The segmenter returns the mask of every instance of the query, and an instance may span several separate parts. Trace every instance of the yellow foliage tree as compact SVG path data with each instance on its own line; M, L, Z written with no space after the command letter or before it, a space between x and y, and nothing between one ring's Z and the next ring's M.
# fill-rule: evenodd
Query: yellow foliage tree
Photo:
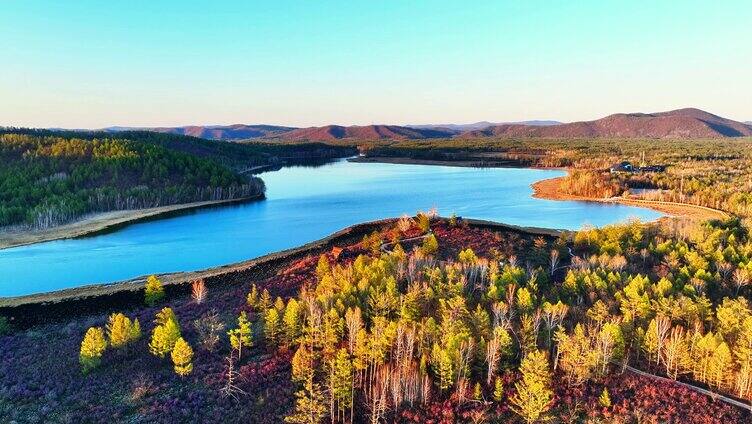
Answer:
M424 254L428 255L432 255L438 251L438 242L436 238L433 234L429 234L424 240L423 244L421 249Z
M238 327L229 331L228 334L232 349L238 352L238 359L240 359L242 354L242 349L244 346L248 348L252 346L252 333L250 321L248 320L246 312L242 311L238 318Z
M713 353L708 371L708 382L710 386L721 390L725 389L729 380L731 367L733 366L733 361L729 347L725 342L721 342Z
M498 402L502 400L504 392L504 388L503 381L500 377L496 377L494 384L494 386L493 399Z
M478 259L472 248L468 248L459 252L458 258L459 262L466 265L472 265L476 263Z
M607 408L611 407L612 404L609 393L607 389L608 388L604 388L600 396L599 397L599 403L602 407Z
M154 322L155 322L155 325L160 326L165 325L167 321L172 320L177 321L177 317L172 309L168 307L164 307L156 314Z
M152 275L147 278L145 289L145 303L150 306L154 305L163 298L164 298L165 294L164 289L160 280L156 276Z
M279 313L277 309L271 308L267 310L267 311L264 317L264 333L267 340L271 345L276 345L279 341L279 337L281 321Z
M558 330L555 335L555 338L558 343L558 356L557 367L561 368L570 384L574 386L582 384L593 376L595 370L598 364L598 356L597 351L592 348L590 340L586 334L583 326L578 323L575 327L572 335L567 335L563 329Z
M110 316L106 328L110 346L114 348L119 348L126 345L131 342L137 340L141 336L140 325L137 319L132 322L128 317L121 313L115 313Z
M553 393L550 388L551 384L551 374L549 370L548 358L545 352L541 351L532 351L521 361L520 370L523 379L515 384L517 393L511 398L512 409L528 423L532 423L538 420L550 407Z
M175 319L169 318L164 324L158 325L154 328L149 346L150 352L156 356L162 358L173 350L175 344L181 336L180 329Z
M192 359L193 355L193 351L189 344L181 337L177 339L171 352L171 358L174 365L174 370L178 375L183 376L190 374L193 369Z
M430 217L426 214L422 212L419 212L416 217L416 221L418 226L422 232L427 233L430 229Z
M95 368L101 363L101 357L107 346L107 342L105 338L104 331L101 327L90 327L87 331L81 343L79 359L83 372L86 373Z

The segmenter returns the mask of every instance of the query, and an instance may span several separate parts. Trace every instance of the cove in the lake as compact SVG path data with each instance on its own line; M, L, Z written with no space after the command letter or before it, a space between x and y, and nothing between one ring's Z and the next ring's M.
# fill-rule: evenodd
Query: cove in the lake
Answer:
M196 270L240 261L303 244L359 222L409 214L435 207L445 216L455 213L459 216L489 220L516 225L562 229L579 229L585 224L600 226L629 219L654 220L662 215L656 211L622 205L567 201L554 201L532 198L531 184L540 180L564 175L564 171L552 170L505 168L468 168L440 166L353 163L343 160L317 167L290 167L260 174L267 186L267 200L200 210L178 216L133 224L110 233L76 239L55 241L0 250L0 296L15 296L52 291L89 284L118 281L148 274Z

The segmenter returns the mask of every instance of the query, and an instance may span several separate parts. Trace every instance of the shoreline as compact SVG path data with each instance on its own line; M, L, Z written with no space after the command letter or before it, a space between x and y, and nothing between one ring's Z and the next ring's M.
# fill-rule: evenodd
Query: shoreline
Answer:
M325 237L302 245L242 261L195 271L182 271L158 274L168 295L191 292L191 282L203 278L208 287L219 286L268 277L291 261L313 255L317 255L330 251L333 247L358 241L371 232L386 225L392 225L400 218L388 218L348 226ZM143 290L147 275L108 283L93 284L54 291L10 297L0 297L0 316L12 317L16 323L34 321L39 314L39 308L55 311L51 316L88 313L109 308L114 304L118 305L121 309L143 304ZM462 218L464 222L473 227L501 230L536 236L557 237L562 234L561 230L533 227L524 227L492 221Z
M16 228L0 229L0 250L57 240L72 239L92 235L145 220L151 219L177 212L183 212L208 207L243 202L261 198L264 196L252 196L243 198L218 201L205 201L163 206L154 208L123 210L102 212L85 215L77 221L42 230L32 230ZM513 160L499 161L484 161L472 160L450 161L415 159L400 157L370 157L359 156L345 159L348 161L358 163L382 163L481 168L513 168L558 169L562 168L545 168L525 165ZM273 167L273 165L262 165L247 169L243 172L255 173Z
M78 222L51 229L42 234L18 234L15 240L6 238L7 233L0 233L0 249L8 247L6 243L17 242L15 246L59 239L79 237L171 213L219 205L244 202L263 197L254 196L240 199L198 202L139 210L117 211L98 214ZM390 218L352 225L323 238L299 246L238 262L194 271L182 271L160 274L166 287L182 286L177 290L184 290L188 283L199 278L220 279L232 274L259 268L266 268L272 263L289 260L293 257L331 248L335 243L356 233L362 236L376 226L391 222L396 218ZM0 297L0 310L73 302L78 303L97 299L124 296L129 298L141 291L146 275L130 279L107 283L93 284L49 292L10 297ZM560 191L559 186L564 177L557 177L538 181L532 184L534 198L552 200L568 200L607 203L619 203L656 210L668 215L657 220L664 221L673 216L701 219L727 217L726 213L701 206L666 202L657 202L623 198L599 199L565 194ZM532 227L523 227L496 222L473 219L465 219L470 225L511 230L529 234L557 236L562 230ZM436 161L414 160L407 158L394 158L390 163L476 167L465 161L458 161L453 164ZM537 167L536 169L562 169Z
M667 218L687 218L695 220L720 219L724 219L730 217L727 213L722 211L702 206L689 204L661 201L653 201L620 197L608 198L594 198L563 193L560 189L560 184L567 177L557 177L549 179L541 180L531 185L534 192L532 196L541 199L560 201L579 201L603 203L614 203L651 209L667 215L657 221L665 220Z
M543 167L525 164L513 159L503 160L483 160L479 159L473 160L446 160L424 159L419 159L403 157L369 157L361 156L347 159L347 160L356 163L376 163L399 164L417 165L440 166L478 168L522 168L539 169L564 170L564 168L552 167Z
M208 207L238 203L262 199L263 195L234 199L185 203L144 209L135 209L104 212L85 215L79 220L66 224L42 230L0 230L0 250L50 241L75 238L92 235L119 227L177 212L184 212Z
M617 203L629 206L640 207L653 210L667 215L657 220L664 221L669 218L687 218L696 220L717 219L729 218L729 214L719 210L697 205L660 201L652 201L619 197L615 198L604 199L573 195L562 193L558 186L565 177L557 177L538 181L531 185L533 192L532 197L546 200L567 201L578 201L604 203ZM559 167L545 167L525 165L510 159L509 161L492 161L488 162L467 160L451 161L416 159L404 157L360 157L352 159L347 159L353 162L372 163L381 163L427 165L486 168L522 168L559 170L568 171L568 169Z

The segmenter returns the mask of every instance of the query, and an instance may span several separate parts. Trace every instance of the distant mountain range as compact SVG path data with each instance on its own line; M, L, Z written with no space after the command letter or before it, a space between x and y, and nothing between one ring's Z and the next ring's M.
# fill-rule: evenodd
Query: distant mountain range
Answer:
M107 132L116 132L138 130L143 130L182 135L186 135L201 138L217 140L239 140L257 138L273 137L297 129L293 127L267 125L255 125L236 124L224 126L200 126L166 127L143 128L135 127L109 127L102 129Z
M468 131L484 129L493 126L508 124L517 124L535 126L547 126L561 124L559 121L547 120L528 120L530 121L508 122L503 122L495 123L484 121L468 124L439 124L417 125L406 125L410 128L425 129L431 129L450 130L459 133Z
M485 121L467 124L434 124L401 126L391 125L344 126L336 125L303 128L269 125L247 125L243 124L227 125L141 128L133 127L109 127L101 130L108 132L143 130L185 135L214 140L238 140L261 139L327 141L346 139L374 140L379 139L392 139L397 140L443 138L480 138L484 137L515 138L712 138L752 136L752 122L737 122L694 108L686 108L666 112L646 113L618 113L597 120L566 123L549 120L538 120L517 122L495 123Z
M728 119L694 108L687 108L667 112L616 114L592 121L576 122L542 127L538 126L509 124L493 126L480 130L469 131L459 135L464 138L489 137L540 137L563 138L618 137L629 138L710 138L752 136L752 127L746 124Z
M321 127L300 128L280 135L279 137L286 140L313 140L328 141L340 139L362 139L366 140L377 139L414 139L437 138L445 138L454 136L456 132L445 129L416 128L401 126L383 125L349 126L329 125Z

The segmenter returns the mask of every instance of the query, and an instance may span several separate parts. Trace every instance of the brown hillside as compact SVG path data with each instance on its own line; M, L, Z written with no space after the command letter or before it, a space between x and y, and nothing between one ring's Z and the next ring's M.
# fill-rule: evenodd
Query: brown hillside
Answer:
M273 136L294 129L290 127L286 127L266 125L252 125L236 124L225 126L193 126L166 128L154 128L153 131L184 135L192 136L206 139L221 140L235 140L266 137Z
M447 130L427 129L419 129L399 126L383 125L351 126L327 125L329 126L304 128L294 130L281 134L280 138L287 140L296 140L329 141L343 139L359 139L363 140L386 139L418 139L448 137L453 136L452 132Z
M141 130L180 135L184 135L213 140L239 140L256 138L271 137L295 129L291 127L268 125L257 125L235 124L233 125L226 125L206 126L202 125L194 126L145 128L143 127L112 127L104 128L103 131L114 133L125 131Z
M593 137L656 138L711 138L752 136L752 127L739 122L720 117L698 109L689 108L671 111L646 114L645 113L615 114L593 121L587 121L547 126L514 125L516 124L492 126L482 130L465 132L460 136L467 138L495 136L496 137L543 137L560 138Z

